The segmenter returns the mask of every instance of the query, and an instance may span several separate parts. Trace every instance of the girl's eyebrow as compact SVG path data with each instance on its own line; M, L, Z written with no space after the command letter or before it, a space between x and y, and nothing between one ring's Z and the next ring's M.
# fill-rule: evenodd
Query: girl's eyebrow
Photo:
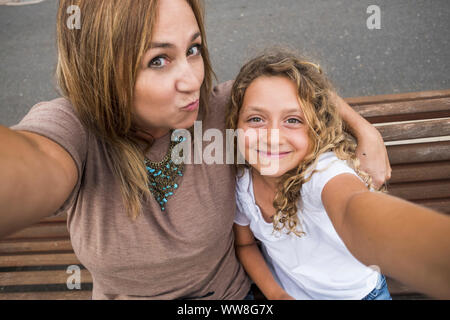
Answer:
M259 107L255 106L247 106L245 109L245 111L250 112L261 112L259 113L265 112L265 110Z
M246 112L258 112L262 113L266 112L266 110L260 107L256 106L248 106L245 108ZM301 109L297 108L289 108L291 109L283 110L284 115L285 114L294 113L299 113L297 114L303 115L303 111Z
M149 47L149 49L160 48L175 48L176 46L174 44L170 43L156 42L152 42ZM202 35L200 32L197 32L191 37L191 41L189 42L193 42Z

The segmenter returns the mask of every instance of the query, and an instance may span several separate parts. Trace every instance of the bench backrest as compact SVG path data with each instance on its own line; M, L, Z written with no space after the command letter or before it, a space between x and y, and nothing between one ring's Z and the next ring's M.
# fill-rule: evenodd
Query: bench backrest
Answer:
M450 213L450 90L354 98L345 99L350 105L378 128L386 142L390 160L393 170L388 189L391 194L446 213ZM91 298L92 278L86 269L81 270L81 290L68 290L66 283L71 274L66 273L68 265L81 265L72 250L66 224L66 215L50 218L16 233L0 241L0 299L87 299ZM398 283L389 281L390 291L394 298L415 293Z

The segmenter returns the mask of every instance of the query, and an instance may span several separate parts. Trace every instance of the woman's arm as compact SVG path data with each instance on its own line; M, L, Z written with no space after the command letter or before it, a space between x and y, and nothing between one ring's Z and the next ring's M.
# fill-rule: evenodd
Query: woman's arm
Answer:
M0 238L41 220L41 219L50 215L60 208L75 186L78 174L74 161L64 149L49 139L33 133L16 131L0 126Z
M361 163L361 169L367 173L372 177L373 182L376 187L382 186L385 181L390 179L391 175L391 168L389 162L388 155L381 135L377 129L355 111L340 97L335 93L330 93L336 105L339 113L351 131L353 135L357 138L358 144L356 151L357 156Z
M325 208L337 232L351 253L360 261L366 265L377 265L383 273L402 282L407 285L433 297L450 299L450 217L392 196L380 193L368 192L363 183L356 177L350 174L342 174L330 180L325 186L322 192L322 200Z
M272 275L256 243L252 233L248 226L241 226L234 223L235 244L236 254L247 273L266 297L267 299L274 300L292 299L279 285L275 280Z

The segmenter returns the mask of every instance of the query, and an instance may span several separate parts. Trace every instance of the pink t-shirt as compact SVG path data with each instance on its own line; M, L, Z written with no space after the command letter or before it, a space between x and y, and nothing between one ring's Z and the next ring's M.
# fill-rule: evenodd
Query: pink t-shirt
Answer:
M243 299L250 289L250 281L235 255L232 226L235 213L235 179L231 165L211 164L186 164L183 178L178 180L179 187L166 205L166 211L162 212L158 204L153 197L144 204L144 212L133 222L125 212L118 184L114 178L105 145L81 124L68 100L62 98L35 105L18 125L11 127L16 130L24 130L40 134L56 142L68 151L75 161L79 174L77 185L64 205L55 214L67 212L68 216L67 222L73 248L81 263L89 270L93 278L93 299ZM225 106L231 87L231 81L216 87L211 96L209 106L210 113L203 123L203 129L216 128L225 132ZM160 161L168 150L170 135L168 134L156 140L146 156L154 161ZM204 148L211 142L204 142Z

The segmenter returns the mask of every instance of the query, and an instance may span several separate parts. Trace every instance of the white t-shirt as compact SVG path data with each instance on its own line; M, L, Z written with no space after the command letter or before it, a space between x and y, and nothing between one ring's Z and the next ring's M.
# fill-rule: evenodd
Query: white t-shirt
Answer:
M244 226L249 225L255 237L261 241L263 254L275 279L286 292L296 299L313 299L317 300L334 299L360 299L364 297L374 289L380 274L375 270L362 264L351 254L335 230L322 203L321 198L322 191L327 182L335 176L346 173L357 175L345 162L337 158L334 153L329 152L320 156L316 169L320 171L313 174L311 179L301 187L301 202L304 210L299 210L299 217L302 229L307 235L299 237L292 233L288 235L285 230L273 233L273 224L265 221L255 201L251 172L246 168L243 176L237 178L236 196L237 208L235 223Z

